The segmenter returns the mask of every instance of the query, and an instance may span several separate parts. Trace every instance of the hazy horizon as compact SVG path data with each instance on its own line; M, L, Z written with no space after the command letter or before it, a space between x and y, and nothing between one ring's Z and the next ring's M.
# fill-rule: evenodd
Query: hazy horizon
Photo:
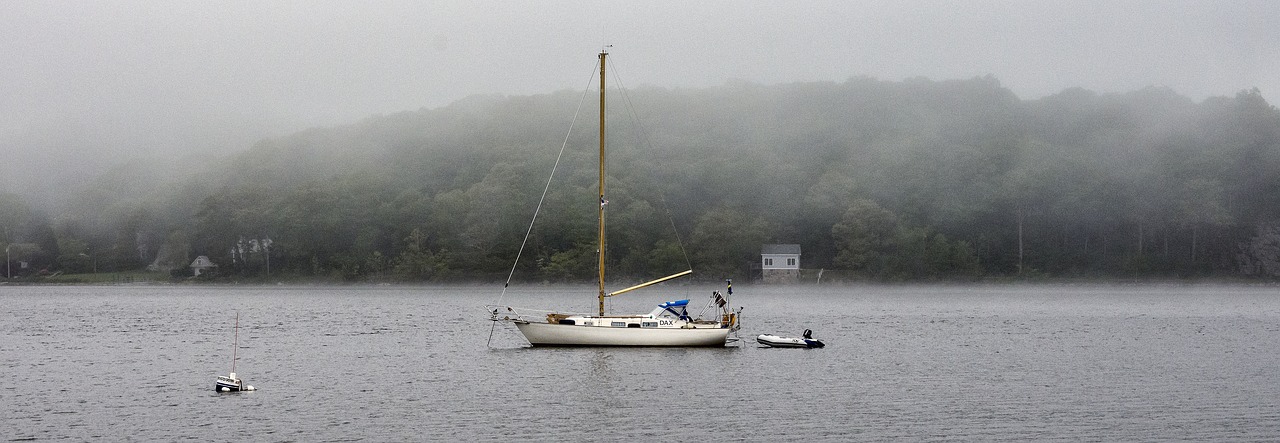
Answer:
M0 126L0 191L37 195L130 158L218 156L245 150L258 140L314 127L349 123L374 115L438 107L475 94L529 95L585 87L595 52L608 43L629 86L710 87L736 81L771 84L805 81L841 81L863 75L893 81L916 77L944 80L991 75L1023 99L1037 99L1075 86L1102 93L1122 93L1150 86L1166 87L1198 101L1257 87L1272 104L1280 99L1280 33L1280 3L1262 1L1106 2L720 2L536 2L375 2L210 2L177 4L128 1L81 3L17 1L0 6L0 54L6 62Z

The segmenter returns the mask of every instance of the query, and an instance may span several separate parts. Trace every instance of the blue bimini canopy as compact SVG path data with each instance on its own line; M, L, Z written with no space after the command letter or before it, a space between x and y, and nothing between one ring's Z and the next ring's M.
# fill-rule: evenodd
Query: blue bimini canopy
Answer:
M659 307L667 308L671 308L683 306L687 305L689 301L687 298L682 300L672 301L665 302L660 304Z
M686 320L690 319L688 317L686 307L689 301L688 299L680 300L670 301L659 304L658 307L662 308L681 319Z

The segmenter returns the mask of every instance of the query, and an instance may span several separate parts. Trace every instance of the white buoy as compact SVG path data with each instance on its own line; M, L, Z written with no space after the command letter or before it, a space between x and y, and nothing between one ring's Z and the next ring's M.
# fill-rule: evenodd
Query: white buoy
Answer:
M243 390L248 391L256 391L256 388L250 385L245 387L244 386Z

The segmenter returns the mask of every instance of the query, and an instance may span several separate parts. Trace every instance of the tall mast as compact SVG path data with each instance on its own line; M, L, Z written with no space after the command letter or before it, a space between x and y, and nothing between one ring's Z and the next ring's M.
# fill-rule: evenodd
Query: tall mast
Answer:
M599 291L598 295L599 305L599 315L604 317L605 281L605 226L604 221L605 189L605 83L606 51L602 50L599 54L600 73L599 140L599 201L600 205L598 216L598 247Z
M238 312L237 310L234 330L235 330L233 346L233 355L232 364L233 362L231 373L235 374L235 366L238 349Z

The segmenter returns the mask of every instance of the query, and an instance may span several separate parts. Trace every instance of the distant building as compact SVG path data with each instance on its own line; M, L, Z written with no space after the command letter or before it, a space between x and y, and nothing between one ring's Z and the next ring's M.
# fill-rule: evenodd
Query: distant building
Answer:
M193 271L193 276L199 276L205 271L211 268L218 267L208 257L203 255L198 257L191 263L190 267Z
M801 247L797 244L767 244L762 247L761 257L762 281L766 283L794 283L799 281Z

